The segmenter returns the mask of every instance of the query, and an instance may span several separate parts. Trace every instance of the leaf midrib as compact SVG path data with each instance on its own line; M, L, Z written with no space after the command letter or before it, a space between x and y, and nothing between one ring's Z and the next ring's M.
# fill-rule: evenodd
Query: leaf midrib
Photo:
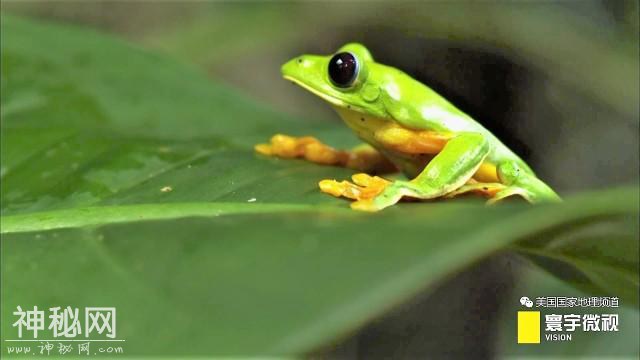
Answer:
M171 219L194 216L218 216L236 214L278 213L287 212L326 212L348 214L356 213L346 207L306 204L260 203L214 202L206 203L189 202L185 203L177 203L100 206L92 206L69 209L62 209L23 214L0 216L0 233L4 234L70 228L147 220Z

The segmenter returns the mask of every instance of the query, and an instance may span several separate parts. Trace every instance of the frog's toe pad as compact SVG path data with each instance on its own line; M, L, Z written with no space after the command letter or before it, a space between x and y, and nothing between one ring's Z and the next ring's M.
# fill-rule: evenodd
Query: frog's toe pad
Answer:
M336 197L340 197L342 196L349 197L345 195L350 188L349 183L346 181L339 182L335 180L324 179L326 180L320 180L319 185L321 191L328 194L332 195Z
M369 192L373 193L372 197L378 194L384 190L391 182L387 180L377 176L371 176L365 173L359 173L352 176L352 179L354 183L369 190Z

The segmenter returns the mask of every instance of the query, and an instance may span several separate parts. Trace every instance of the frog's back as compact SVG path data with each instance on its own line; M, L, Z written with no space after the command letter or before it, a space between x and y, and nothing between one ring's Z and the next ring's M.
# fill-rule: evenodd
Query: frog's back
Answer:
M439 131L456 133L467 132L481 133L491 145L491 150L487 158L489 162L497 164L503 161L513 160L523 164L527 168L526 164L512 151L488 130L475 120L452 104L432 89L399 70L394 69L393 76L401 78L388 81L387 84L395 84L399 81L403 84L404 94L398 94L398 87L393 85L386 90L392 102L394 97L402 99L402 103L409 108L395 110L404 112L408 118L404 123L398 119L404 125L415 129ZM394 115L392 110L390 115Z

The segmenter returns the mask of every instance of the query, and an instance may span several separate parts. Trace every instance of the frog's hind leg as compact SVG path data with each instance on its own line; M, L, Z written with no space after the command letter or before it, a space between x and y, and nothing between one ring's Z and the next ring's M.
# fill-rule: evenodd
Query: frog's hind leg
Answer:
M387 173L396 171L395 166L385 157L369 145L363 144L351 150L338 150L321 142L314 137L309 136L299 137L294 137L281 134L276 134L270 139L270 143L266 144L258 144L254 147L256 152L269 156L274 156L284 158L303 158L308 161L320 164L327 165L339 166L367 172L378 173Z
M491 198L495 197L497 193L508 188L504 184L498 183L490 183L478 182L472 179L470 179L466 184L455 190L445 195L446 198L451 198L465 194L469 193L473 193L481 195L486 197Z
M539 179L529 170L523 167L515 161L507 161L500 164L497 169L497 173L501 183L504 183L504 188L495 194L492 198L487 201L488 205L494 204L499 201L512 196L517 195L525 199L530 203L549 202L556 202L561 201L560 197L547 185L543 181Z
M352 209L367 211L377 211L394 204L404 197L408 197L420 199L431 199L443 196L463 186L476 172L490 151L490 146L483 135L475 133L463 133L448 141L440 153L436 155L433 159L416 178L410 181L396 181L386 186L383 191L372 198L357 201L351 204Z
M515 195L519 195L526 200L531 203L535 202L531 197L528 191L522 188L515 186L510 186L498 192L485 203L488 205L492 205L506 198L511 197Z

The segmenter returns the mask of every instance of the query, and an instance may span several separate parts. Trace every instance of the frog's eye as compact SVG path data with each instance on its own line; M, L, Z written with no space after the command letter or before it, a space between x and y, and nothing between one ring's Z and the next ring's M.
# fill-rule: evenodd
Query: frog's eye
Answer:
M351 86L357 78L359 67L355 56L347 52L342 52L333 56L329 62L328 71L329 77L333 84L338 87L345 88Z

